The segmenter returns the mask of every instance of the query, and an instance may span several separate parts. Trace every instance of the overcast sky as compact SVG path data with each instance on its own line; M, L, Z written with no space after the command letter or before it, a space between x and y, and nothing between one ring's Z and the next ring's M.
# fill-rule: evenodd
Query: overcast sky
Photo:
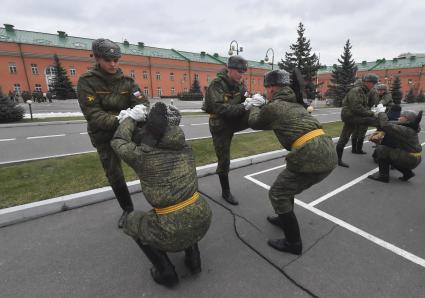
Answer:
M390 59L406 52L425 52L425 0L392 0L382 1L360 0L312 0L308 1L286 0L213 0L208 1L182 0L178 1L158 0L75 0L71 1L21 0L3 0L0 12L0 27L4 23L13 24L16 29L53 33L60 29L71 36L94 38L102 37L121 42L126 39L131 43L144 42L146 46L152 46L196 52L204 51L213 54L227 55L230 42L235 39L244 49L242 55L248 59L258 61L263 59L268 48L273 48L275 53L275 63L281 59L291 44L296 41L298 23L302 22L306 29L305 36L310 39L313 52L320 56L320 63L330 65L336 63L343 50L346 40L350 39L353 46L352 51L355 62L374 61L379 58Z

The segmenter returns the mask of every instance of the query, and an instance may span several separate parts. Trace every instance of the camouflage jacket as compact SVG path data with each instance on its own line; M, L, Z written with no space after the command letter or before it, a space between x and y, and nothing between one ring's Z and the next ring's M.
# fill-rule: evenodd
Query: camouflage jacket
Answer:
M363 82L360 86L354 87L347 93L343 100L342 105L343 107L341 113L341 119L345 122L349 122L355 117L373 117L374 113L370 109L368 105L369 104L368 100L368 96L369 90Z
M379 96L378 91L374 88L373 88L368 92L367 97L368 95L368 107L371 108L379 103Z
M381 96L379 96L379 104L380 102L383 106L387 107L387 111L394 104L391 93L390 92L386 92Z
M385 132L385 139L389 139L388 142L391 143L391 146L402 150L407 152L414 153L421 152L422 148L419 142L418 133L413 129L409 127L403 125L399 123L389 122L387 114L383 113L378 113L378 129L379 129Z
M115 131L119 123L116 117L120 111L142 103L148 106L149 104L148 100L144 98L140 91L140 89L131 77L125 76L120 69L116 74L108 74L104 72L97 67L80 76L78 83L78 98L80 107L88 123L87 129L93 144L94 145L101 143L109 142L112 138Z
M216 117L229 121L238 121L246 112L244 106L240 103L244 103L245 98L244 94L246 90L241 82L235 82L229 78L227 69L224 69L218 73L216 78L211 82L206 92L204 106L205 104L205 111L210 114L215 114Z
M131 118L127 118L119 126L111 142L112 147L119 157L132 167L139 176L143 194L151 206L155 208L165 208L184 201L192 196L198 188L195 162L191 147L186 143L184 134L179 126L170 126L155 148L142 143L139 147L131 140L136 124ZM178 251L186 248L201 239L208 229L211 221L211 210L205 199L201 196L196 202L184 208L168 214L158 215L153 211L149 212L147 216L140 216L136 214L128 219L129 233L136 233L143 240L165 251Z
M290 152L286 158L288 170L295 172L306 173L317 173L326 172L333 169L336 165L336 157L335 148L331 138L325 134L314 138L308 141L298 148L292 149L292 144L300 137L311 131L322 128L321 124L312 116L306 110L302 105L292 102L295 98L294 92L288 87L283 87L274 94L272 100L262 108L254 107L250 110L249 121L249 126L254 129L273 130L281 145Z

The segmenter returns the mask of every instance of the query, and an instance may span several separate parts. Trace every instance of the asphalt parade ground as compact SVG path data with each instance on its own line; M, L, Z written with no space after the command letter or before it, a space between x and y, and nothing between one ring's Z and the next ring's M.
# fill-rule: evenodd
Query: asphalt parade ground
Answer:
M121 212L115 199L0 228L0 297L424 297L425 289L425 167L423 162L414 170L417 176L406 182L399 181L400 172L391 170L389 184L366 179L368 175L378 170L371 157L372 145L366 142L364 148L368 155L353 155L348 145L342 158L351 168L337 167L329 177L296 197L295 212L299 220L304 249L301 257L277 251L267 245L267 239L284 237L282 231L266 222L266 216L274 214L268 199L268 189L284 166L284 159L280 158L232 170L230 176L232 191L241 204L233 207L222 200L217 175L199 178L199 192L208 199L213 211L213 218L210 230L200 244L203 272L193 277L184 266L182 253L171 253L170 257L180 277L180 284L171 290L154 283L149 274L150 263L132 239L116 228L116 222ZM140 192L132 195L137 209L150 209ZM421 144L425 145L425 133L419 133Z

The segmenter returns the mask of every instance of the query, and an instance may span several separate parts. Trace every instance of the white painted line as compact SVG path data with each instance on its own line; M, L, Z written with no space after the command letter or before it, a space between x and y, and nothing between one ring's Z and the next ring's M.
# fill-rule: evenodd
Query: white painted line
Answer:
M80 135L87 135L89 133L87 132L84 132L80 133Z
M38 160L42 160L52 158L70 156L82 154L97 152L96 150L92 150L90 151L86 151L73 153L56 155L41 157L26 159L9 161L1 162L0 161L0 165L10 164L15 163L25 162Z
M57 135L52 135L40 136L28 137L25 139L37 139L46 138L61 137L66 135L64 134L61 134Z
M322 202L339 193L343 191L360 182L365 179L370 175L375 173L378 172L379 168L378 167L374 169L357 178L346 184L321 197L313 201L308 204L310 206L314 206Z
M11 141L16 140L16 138L12 138L8 139L0 139L0 142Z
M203 125L207 125L210 123L199 123L197 124L190 124L190 126L198 126Z
M275 170L276 169L282 168L286 166L286 164L278 166L277 166L269 169L258 172L256 172L252 174L246 175L245 178L251 177L257 175L271 171Z
M180 124L179 127L184 127L186 125Z
M348 223L333 216L303 202L295 198L295 204L296 204L342 227L382 247L420 266L425 267L425 260L413 254L394 245L383 240L360 229ZM269 190L270 186L267 185L251 177L250 176L249 180L266 189Z

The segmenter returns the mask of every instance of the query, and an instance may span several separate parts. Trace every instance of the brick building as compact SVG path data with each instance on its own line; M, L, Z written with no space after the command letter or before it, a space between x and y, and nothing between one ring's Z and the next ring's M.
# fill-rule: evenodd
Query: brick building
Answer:
M5 24L4 28L0 28L0 86L4 93L15 90L20 92L25 91L37 91L46 92L50 81L55 75L55 69L53 65L53 55L57 54L61 63L73 85L76 86L79 76L90 68L94 62L94 58L90 58L92 39L68 36L65 32L59 30L57 34L52 34L20 30L15 29L13 25ZM195 78L199 81L202 91L216 77L216 73L226 65L228 57L223 57L216 54L211 55L205 52L197 53L145 46L144 42L140 42L136 45L126 42L118 43L123 54L119 64L125 74L134 77L144 94L150 97L167 96L175 96L180 92L189 90ZM248 71L243 77L248 90L252 92L264 92L263 81L264 74L271 69L271 65L263 62L248 61Z
M406 53L398 56L398 57L391 60L379 59L374 62L364 62L356 64L358 69L357 72L356 77L361 78L367 73L371 72L378 75L381 83L385 83L391 88L392 83L396 76L400 78L403 95L406 95L412 87L416 96L419 92L425 92L425 75L424 71L425 61L425 54L418 54ZM319 90L320 94L325 95L332 76L333 67L323 66L318 72L318 76Z

